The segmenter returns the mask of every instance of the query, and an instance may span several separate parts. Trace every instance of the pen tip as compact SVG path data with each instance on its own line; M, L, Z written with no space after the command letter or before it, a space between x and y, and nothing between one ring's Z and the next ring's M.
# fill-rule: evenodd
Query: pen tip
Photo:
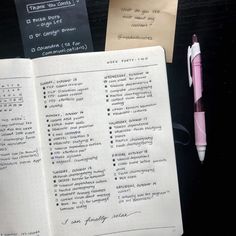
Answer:
M195 33L192 37L192 41L193 43L197 43L198 41L197 35Z
M201 163L203 163L205 156L205 147L198 147L197 152L198 152L198 156Z

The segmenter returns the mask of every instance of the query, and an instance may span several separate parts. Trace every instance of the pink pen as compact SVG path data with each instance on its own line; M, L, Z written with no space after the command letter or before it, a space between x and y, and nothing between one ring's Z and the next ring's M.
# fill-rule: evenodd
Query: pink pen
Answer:
M192 38L192 46L188 48L188 70L189 82L189 86L193 85L194 93L194 121L195 139L195 143L200 161L203 163L205 156L206 147L207 145L206 138L205 117L205 113L203 107L202 94L203 90L202 75L201 54L200 50L200 46L196 35L194 34ZM190 61L191 60L192 71L192 75L191 77L190 68Z

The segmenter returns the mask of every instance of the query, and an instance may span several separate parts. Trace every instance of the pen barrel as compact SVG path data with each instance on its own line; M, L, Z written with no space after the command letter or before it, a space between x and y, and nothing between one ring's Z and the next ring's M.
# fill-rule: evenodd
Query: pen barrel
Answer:
M200 98L196 101L195 100L194 107L194 111L197 112L203 112L204 110L203 102L202 101L202 97Z
M201 99L203 90L202 79L202 69L201 58L200 54L197 54L192 60L192 76L193 80L194 98L194 102L197 107L201 109L203 109L202 105L202 101ZM203 110L199 110L197 111L201 111Z
M205 112L194 112L194 120L195 136L195 145L198 146L206 146L207 142L206 141L206 135L205 118Z

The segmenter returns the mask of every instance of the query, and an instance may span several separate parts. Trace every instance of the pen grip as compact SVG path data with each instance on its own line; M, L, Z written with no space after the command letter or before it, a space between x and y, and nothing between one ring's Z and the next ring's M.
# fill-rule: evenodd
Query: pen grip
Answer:
M205 112L195 112L194 115L194 120L195 136L195 142L196 146L205 146L207 144L206 139L206 135L205 118Z
M200 54L199 54L195 56L192 61L192 76L193 80L194 96L194 102L197 106L196 102L201 103L197 105L199 106L200 105L202 106L200 99L202 96L203 87L202 84L202 69L201 58ZM201 106L200 109L202 108Z

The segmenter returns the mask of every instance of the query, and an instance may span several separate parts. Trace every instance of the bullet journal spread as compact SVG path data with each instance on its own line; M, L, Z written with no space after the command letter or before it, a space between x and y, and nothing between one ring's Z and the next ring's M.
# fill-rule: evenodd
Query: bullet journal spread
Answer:
M160 46L116 51L54 56L35 59L12 59L0 61L0 231L0 235L73 236L100 236L104 235L135 236L176 236L182 234L182 225L177 173L172 128L164 50Z

